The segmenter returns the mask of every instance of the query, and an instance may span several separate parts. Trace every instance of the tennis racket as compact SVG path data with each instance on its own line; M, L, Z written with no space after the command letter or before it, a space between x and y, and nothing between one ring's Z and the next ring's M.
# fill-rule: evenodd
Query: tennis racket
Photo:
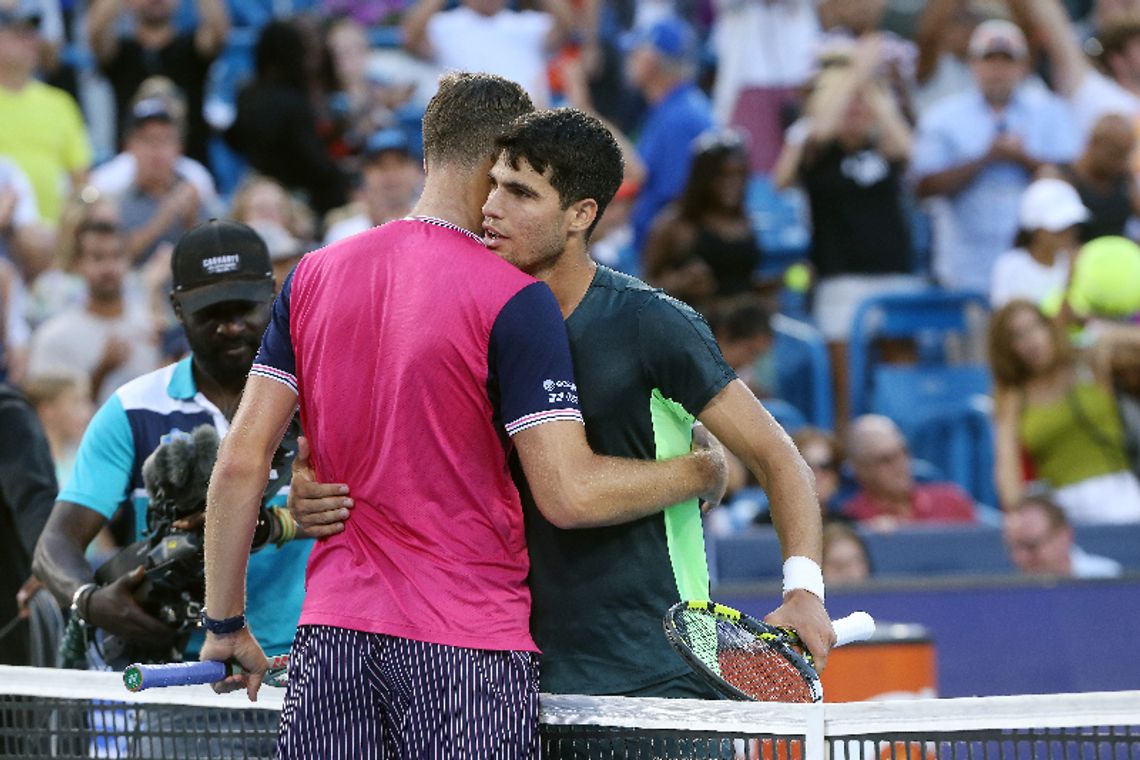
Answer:
M682 658L711 685L723 694L737 700L805 703L822 701L822 685L808 653L793 630L769 625L737 610L709 601L682 601L672 606L664 617L664 629L669 642ZM857 612L833 622L838 646L869 638L874 633L874 620L865 612Z
M128 666L123 673L124 684L129 691L136 692L150 688L215 683L233 674L243 672L239 666L219 661L199 661L193 662L145 664L138 663ZM272 686L282 687L287 685L288 654L268 658L269 666L262 683Z

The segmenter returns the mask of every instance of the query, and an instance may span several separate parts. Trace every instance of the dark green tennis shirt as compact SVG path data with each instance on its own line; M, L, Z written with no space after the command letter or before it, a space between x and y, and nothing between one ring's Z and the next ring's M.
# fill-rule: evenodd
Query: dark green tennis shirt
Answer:
M556 693L615 694L641 688L690 672L671 648L663 634L662 615L682 595L708 597L708 580L697 500L628 524L595 529L559 530L543 518L527 493L525 499L533 601L532 633L542 652L541 690ZM591 447L599 454L648 459L666 458L690 451L692 419L736 376L721 353L705 320L695 310L634 278L600 266L584 298L566 322L587 436Z

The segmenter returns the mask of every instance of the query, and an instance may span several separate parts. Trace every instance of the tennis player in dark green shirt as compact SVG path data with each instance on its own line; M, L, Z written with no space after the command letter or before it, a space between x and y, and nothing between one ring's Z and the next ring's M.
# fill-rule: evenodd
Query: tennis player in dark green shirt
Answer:
M689 452L696 419L747 465L767 491L785 559L784 603L764 619L795 628L822 668L835 637L822 601L820 513L810 472L788 436L726 364L705 320L688 306L637 280L594 263L588 253L588 237L622 180L621 149L602 122L574 109L556 109L525 115L499 140L500 156L491 173L491 192L483 207L485 242L492 251L551 286L566 319L587 437L596 453L625 457L666 458ZM669 647L660 624L665 610L679 599L708 599L709 583L699 505L695 500L631 523L566 531L548 523L532 505L527 506L527 539L531 561L532 633L543 652L541 682L545 692L678 697L715 697ZM313 534L336 532L347 515L347 490L336 484L316 485L304 470L293 475L294 513ZM550 394L575 391L551 386Z

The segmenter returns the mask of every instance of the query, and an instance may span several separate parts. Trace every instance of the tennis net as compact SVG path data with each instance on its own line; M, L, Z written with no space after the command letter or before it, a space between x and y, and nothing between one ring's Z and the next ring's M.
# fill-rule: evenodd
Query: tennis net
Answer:
M542 703L542 753L544 758L801 760L1140 760L1140 691L1077 694L805 705L544 695ZM47 669L0 667L0 757L37 758L271 758L283 691L264 686L256 704L249 703L243 694L215 695L205 687L177 687L132 694L124 688L119 674Z

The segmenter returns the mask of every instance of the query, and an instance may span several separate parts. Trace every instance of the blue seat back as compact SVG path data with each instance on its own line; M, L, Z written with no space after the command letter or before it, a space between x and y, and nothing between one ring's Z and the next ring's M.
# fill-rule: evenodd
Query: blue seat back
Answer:
M829 430L834 429L834 404L830 363L825 342L817 329L806 323L781 314L773 315L771 324L774 334L774 351L777 369L777 381L779 397L796 407L810 424Z
M948 362L946 350L948 338L955 336L965 339L989 312L988 302L983 294L931 288L921 292L891 294L873 297L862 302L856 312L847 346L848 360L850 413L854 416L867 412L870 408L875 368L881 363L877 343L882 338L911 338L917 343L919 361L924 364L944 364Z

